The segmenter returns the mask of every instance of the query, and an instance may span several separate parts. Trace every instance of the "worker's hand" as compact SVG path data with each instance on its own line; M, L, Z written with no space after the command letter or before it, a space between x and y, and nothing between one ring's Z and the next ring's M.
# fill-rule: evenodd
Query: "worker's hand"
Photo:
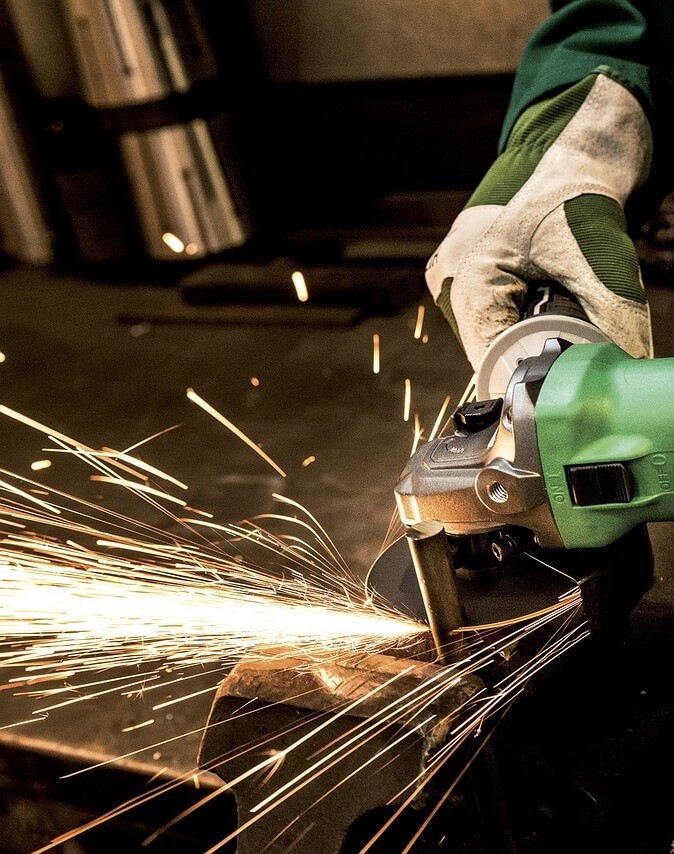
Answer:
M430 291L457 334L473 367L477 368L488 345L499 333L518 320L528 281L556 280L576 296L590 320L634 357L652 356L650 319L635 247L628 234L623 207L631 193L647 179L651 164L652 134L646 115L632 93L605 73L596 73L552 98L528 108L517 120L504 151L490 169L428 263L425 276Z

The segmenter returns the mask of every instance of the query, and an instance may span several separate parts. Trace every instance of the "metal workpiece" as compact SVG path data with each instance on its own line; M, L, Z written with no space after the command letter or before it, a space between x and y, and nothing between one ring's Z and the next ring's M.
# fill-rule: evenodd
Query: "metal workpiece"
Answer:
M450 670L432 663L386 655L333 659L304 657L287 650L271 658L249 657L235 666L217 691L199 753L199 767L215 772L226 783L244 777L233 786L239 817L238 854L293 851L297 854L344 854L359 851L415 790L407 787L412 780L418 788L437 753L451 739L452 723L463 706L484 687L476 675L452 678ZM432 775L387 837L399 844L401 824L411 836L410 823L423 821L424 809L434 806L439 792L445 794L451 775L461 773L461 763L450 758L440 774ZM445 687L431 698L423 692L442 682ZM253 776L245 776L250 768L267 760Z
M421 446L411 458L401 476L395 490L401 521L410 527L429 520L442 523L448 533L459 535L480 533L508 526L519 526L531 529L539 545L556 548L562 544L554 519L545 486L538 447L534 414L537 395L551 365L563 349L562 342L550 339L538 357L525 359L515 370L500 409L490 407L492 422L485 425L484 420L467 418L460 410L453 417L454 432ZM467 407L487 406L487 402L478 402Z
M175 260L179 258L198 258L241 245L249 236L247 225L237 208L225 167L218 156L210 128L205 120L197 119L188 123L172 125L152 130L126 133L119 140L122 157L128 174L145 244L151 257L161 260Z
M440 662L446 664L458 660L462 657L462 645L458 643L453 635L454 631L466 622L454 572L453 561L443 524L435 522L426 522L407 529L406 536L430 627Z
M217 64L191 0L183 0L179 5L179 25L171 21L171 15L175 14L176 4L168 4L161 0L63 0L64 16L69 27L81 75L85 98L89 104L97 108L119 108L160 100L174 93L186 92L197 79L211 77L217 73Z

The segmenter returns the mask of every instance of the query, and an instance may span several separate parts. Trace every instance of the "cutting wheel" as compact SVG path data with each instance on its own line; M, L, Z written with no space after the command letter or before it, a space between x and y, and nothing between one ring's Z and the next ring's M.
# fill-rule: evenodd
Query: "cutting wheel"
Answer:
M468 625L482 625L521 618L555 604L559 598L577 585L574 579L529 555L521 555L506 571L485 573L477 578L467 578L458 573L457 582ZM380 554L371 567L366 578L366 586L369 594L384 600L400 611L422 621L428 622L406 537L402 536Z

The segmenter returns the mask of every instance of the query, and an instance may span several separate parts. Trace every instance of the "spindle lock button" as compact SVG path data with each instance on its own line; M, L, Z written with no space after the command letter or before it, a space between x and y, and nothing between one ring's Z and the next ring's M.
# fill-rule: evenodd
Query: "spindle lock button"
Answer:
M480 431L497 422L500 416L503 405L503 398L497 398L480 401L476 401L466 404L457 410L454 417L457 429L463 430L471 433Z

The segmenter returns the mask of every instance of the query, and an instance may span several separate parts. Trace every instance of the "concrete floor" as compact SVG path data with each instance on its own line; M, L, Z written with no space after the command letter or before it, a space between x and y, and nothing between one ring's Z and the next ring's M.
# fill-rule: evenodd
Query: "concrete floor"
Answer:
M421 278L405 306L391 316L369 316L356 323L294 324L220 322L216 310L185 311L176 287L102 282L37 269L9 268L1 274L0 349L7 358L0 365L0 402L93 447L125 448L176 424L180 426L144 446L143 458L189 485L189 503L225 523L276 509L270 494L280 492L306 506L328 531L354 572L363 576L377 555L394 511L392 490L412 445L412 422L403 420L405 380L411 379L412 407L428 432L447 393L458 399L471 374L468 365L442 318L427 298ZM558 715L548 739L567 754L568 773L599 789L618 793L605 809L616 830L614 852L662 852L674 822L672 804L654 795L656 775L671 772L674 693L669 675L674 647L674 559L670 522L651 526L656 556L656 583L635 611L628 638L605 674L566 693L565 722ZM31 727L7 730L3 787L11 786L11 751L57 754L75 765L91 756L113 756L144 746L143 732L122 734L121 729L150 716L146 700L124 701L112 695L101 707L60 712ZM33 474L29 463L44 456L45 437L7 419L0 419L0 467L82 496L106 499L99 485L88 482L88 471L57 461L49 469ZM657 355L674 356L674 289L650 285ZM288 474L282 479L242 442L185 398L190 386L266 450ZM204 694L156 724L152 736L157 741L204 725L211 699ZM197 736L134 757L143 768L186 770L194 765ZM17 843L21 822L6 803L4 851L28 851L47 840L41 826ZM10 722L29 712L27 702L3 694L0 723ZM57 796L59 781L51 779L41 789L42 814ZM413 336L419 302L425 306L425 343ZM372 334L381 338L381 373L372 372ZM148 513L151 524L168 524L143 505L129 512ZM613 785L632 762L628 785ZM623 821L633 829L628 842L620 842ZM59 828L58 810L52 810L50 829ZM615 805L633 804L630 816Z

